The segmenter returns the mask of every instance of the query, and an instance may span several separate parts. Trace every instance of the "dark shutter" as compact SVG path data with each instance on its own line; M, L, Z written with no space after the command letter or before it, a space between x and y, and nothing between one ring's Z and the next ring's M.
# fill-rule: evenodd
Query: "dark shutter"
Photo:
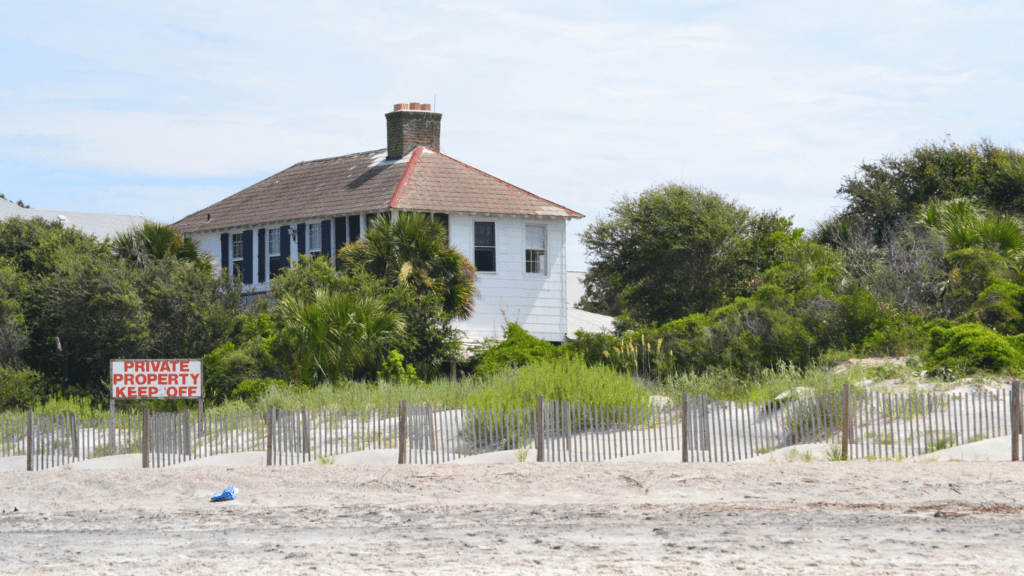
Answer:
M360 222L360 215L352 215L354 216L349 216L348 221L349 242L355 242L359 240L361 231Z
M242 233L243 250L242 275L244 284L253 284L253 235L252 230L247 230Z
M442 225L445 231L445 244L450 246L449 219L449 215L445 213L435 213L431 216Z
M333 251L332 247L331 220L323 220L321 223L321 255L327 257L329 261L332 258Z
M223 233L221 236L221 264L223 270L229 270L230 254L229 252L230 248L230 237L228 233Z
M266 253L267 247L266 243L267 239L267 233L266 229L258 229L258 263L257 267L258 271L258 282L262 283L266 281Z
M288 268L290 264L291 248L290 226L282 226L280 229L280 255L279 268Z
M297 239L297 251L299 255L306 255L306 227L305 223L300 223L296 225Z

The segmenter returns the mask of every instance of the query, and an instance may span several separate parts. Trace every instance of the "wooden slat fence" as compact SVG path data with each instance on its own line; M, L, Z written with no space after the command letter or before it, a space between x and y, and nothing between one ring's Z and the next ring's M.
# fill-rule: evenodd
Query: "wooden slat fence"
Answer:
M860 390L851 390L845 405L842 392L765 401L723 401L703 396L639 406L598 406L546 400L533 407L499 410L445 408L428 405L406 406L403 431L401 410L369 408L343 411L271 408L265 413L202 414L193 412L118 414L112 424L109 418L78 419L74 415L0 414L0 457L25 457L25 469L42 470L109 455L142 454L145 467L175 466L196 458L247 452L264 452L268 465L296 465L318 460L329 462L338 456L363 450L396 449L405 463L444 463L491 452L514 451L523 459L529 454L548 462L606 461L657 452L688 462L723 462L743 460L797 445L827 443L829 457L838 457L843 449L849 458L903 459L989 438L1004 437L1016 430L1017 455L1021 454L1022 394L1017 389L960 393L891 394Z

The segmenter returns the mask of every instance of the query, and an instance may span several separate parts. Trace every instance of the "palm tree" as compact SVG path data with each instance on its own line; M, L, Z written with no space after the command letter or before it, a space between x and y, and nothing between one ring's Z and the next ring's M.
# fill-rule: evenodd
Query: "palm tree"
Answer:
M385 280L389 285L407 284L419 295L434 295L440 298L446 313L455 318L466 319L472 314L475 289L476 269L468 259L456 250L448 246L446 230L442 224L428 215L420 213L402 213L394 222L386 215L379 216L367 232L365 239L348 245L339 250L338 259L340 270L351 272L360 269Z
M189 238L185 238L172 226L147 221L143 225L122 233L118 233L112 242L112 247L115 254L123 258L134 261L145 266L149 259L160 259L171 256L192 262L196 265L206 270L212 269L209 256L199 251L197 245Z
M962 198L946 201L930 201L919 214L918 223L940 231L954 251L974 247L997 251L1010 256L1024 252L1024 224L1017 217L989 213L970 199Z
M385 308L384 304L377 298L360 298L351 293L335 292L317 289L310 303L304 303L290 295L283 298L278 304L286 332L294 338L302 381L309 382L337 381L358 371L372 370L379 366L385 354L401 333L403 322L398 314Z

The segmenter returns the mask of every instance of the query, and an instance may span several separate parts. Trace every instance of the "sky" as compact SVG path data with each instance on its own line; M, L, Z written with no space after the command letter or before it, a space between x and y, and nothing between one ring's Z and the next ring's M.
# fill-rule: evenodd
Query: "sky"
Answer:
M1018 1L680 2L213 2L0 2L0 193L36 208L134 214L170 224L297 162L387 147L384 114L399 102L428 102L443 114L440 149L448 155L587 216L568 225L568 269L586 270L586 252L576 236L621 198L670 181L706 187L758 210L778 210L808 230L843 204L835 191L861 164L945 138L963 144L987 138L1000 145L1024 150L1024 4Z

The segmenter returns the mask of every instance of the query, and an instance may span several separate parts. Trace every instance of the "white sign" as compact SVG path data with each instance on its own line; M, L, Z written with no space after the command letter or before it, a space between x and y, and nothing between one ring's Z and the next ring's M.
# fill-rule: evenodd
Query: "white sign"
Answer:
M179 359L177 360L111 360L111 399L168 398L198 399L202 397L203 373L201 359Z

